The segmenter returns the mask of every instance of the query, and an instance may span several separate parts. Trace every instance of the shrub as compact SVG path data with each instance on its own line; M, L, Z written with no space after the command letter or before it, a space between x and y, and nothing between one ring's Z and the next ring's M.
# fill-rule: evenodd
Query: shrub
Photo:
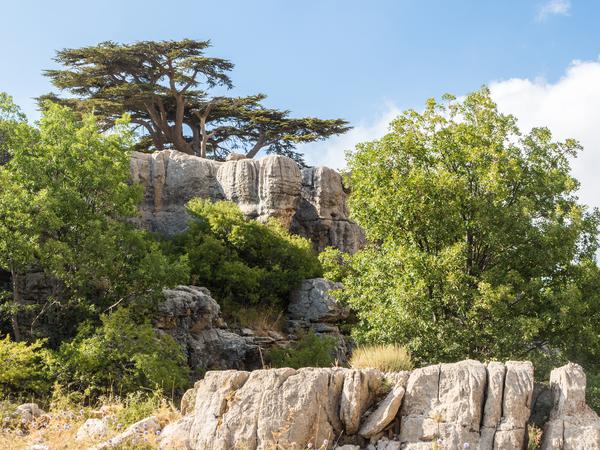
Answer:
M368 345L357 347L353 352L350 362L350 366L355 369L368 368L374 368L386 372L394 372L398 371L411 370L413 366L410 354L406 347L396 344L380 344L378 345Z
M587 404L599 414L600 414L600 373L593 374L589 373L587 376L587 383L586 396Z
M192 283L207 287L222 304L228 301L249 305L280 305L290 292L302 279L320 276L322 271L317 257L313 250L309 240L289 234L277 221L272 220L265 224L245 218L237 205L223 201L214 203L201 199L194 199L188 203L188 210L192 218L188 231L178 239L188 257L191 270Z
M4 339L0 339L0 359L1 363L0 376L0 395L5 396L12 395L20 397L32 394L42 395L49 391L51 385L50 378L50 371L48 365L50 358L50 354L47 350L43 348L43 341L37 341L31 344L24 342L13 342L7 335Z
M141 389L162 390L166 392L187 387L188 383L188 368L182 350L171 336L157 334L148 321L136 322L129 311L123 308L102 317L102 325L95 329L89 326L83 326L74 340L62 345L58 353L57 373L58 381L70 390L77 389L92 397L111 392L124 394Z
M297 369L304 367L329 367L333 365L334 360L333 355L336 343L335 338L327 336L323 337L317 335L311 331L302 337L289 348L276 348L270 351L268 355L268 359L272 367L289 367Z

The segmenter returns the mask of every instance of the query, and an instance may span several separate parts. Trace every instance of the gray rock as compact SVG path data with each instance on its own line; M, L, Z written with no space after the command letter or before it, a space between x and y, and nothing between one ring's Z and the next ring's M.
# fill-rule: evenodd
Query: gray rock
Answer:
M15 411L15 415L18 416L23 424L28 423L41 416L47 413L43 410L35 403L26 403L18 406Z
M115 436L110 439L90 448L90 450L96 450L116 448L121 448L124 446L128 446L128 448L135 448L144 438L148 434L153 434L161 430L160 424L157 418L153 416L141 420L131 425L123 432Z
M366 419L361 425L359 433L365 438L369 438L379 433L394 420L399 409L400 408L405 391L405 386L398 384L392 388L392 389L385 398L371 414Z
M206 288L191 286L179 286L173 289L164 290L165 301L159 305L159 311L155 321L155 327L159 330L172 336L181 346L187 356L189 365L192 370L194 376L198 376L207 370L218 369L255 369L261 366L258 346L247 339L225 328L226 324L221 317L219 304L210 296L210 292Z
M303 280L298 288L291 292L288 308L288 315L291 320L304 320L312 322L338 322L347 318L349 314L349 309L343 305L330 295L329 291L342 288L342 284L334 282L321 278Z
M348 219L346 199L341 177L337 172L326 168L300 169L294 161L284 156L270 155L257 160L234 156L224 163L185 154L170 149L150 154L134 152L131 159L131 178L134 183L140 183L144 189L144 199L140 207L140 215L134 222L143 228L170 236L185 231L189 219L185 207L188 201L196 197L213 200L229 200L237 203L247 217L264 221L270 218L276 218L291 231L311 239L315 248L321 250L328 246L333 246L349 252L354 252L364 244L364 234L359 227Z
M342 176L335 170L325 167L313 167L302 170L302 188L300 205L292 221L291 231L311 239L316 250L321 251L328 246L332 246L349 253L353 253L360 249L365 243L364 232L357 224L350 220L346 202L348 193L344 190Z
M600 449L600 418L586 403L585 399L586 377L582 368L576 364L570 363L562 367L555 369L551 372L550 381L553 397L553 407L550 414L550 421L546 423L543 434L541 450L573 450L577 449L596 450Z
M75 440L78 441L94 440L103 438L108 434L109 430L105 420L95 418L91 418L86 420L79 428L76 433Z

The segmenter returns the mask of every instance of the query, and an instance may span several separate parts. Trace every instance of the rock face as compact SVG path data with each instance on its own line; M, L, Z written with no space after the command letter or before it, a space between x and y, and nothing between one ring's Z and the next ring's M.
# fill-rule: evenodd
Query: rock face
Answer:
M346 203L347 193L344 189L341 175L335 170L325 167L315 167L302 169L302 178L301 199L299 207L293 219L291 231L311 239L316 249L321 251L328 246L332 246L349 253L354 253L364 245L365 241L363 230L348 218L348 211Z
M243 337L227 329L225 323L220 314L220 307L206 288L191 286L178 286L177 288L164 290L165 301L159 306L159 313L155 321L155 326L158 330L170 334L182 347L188 358L189 365L196 376L207 370L228 368L233 369L253 369L258 368L260 361L258 346L252 343L251 339Z
M364 244L364 237L361 229L347 218L346 193L343 188L341 176L329 168L312 168L301 170L295 162L287 157L272 155L256 160L241 158L231 158L224 163L192 156L172 150L166 150L149 154L134 152L131 161L131 178L134 183L140 183L144 189L144 198L136 224L151 231L169 235L173 235L186 230L188 217L184 205L195 196L213 200L229 200L237 203L248 218L264 220L274 216L294 232L311 239L316 249L321 250L327 246L333 246L345 251L354 252Z
M287 315L287 328L290 333L297 334L302 332L311 331L320 336L330 336L337 340L336 357L339 362L345 363L349 354L350 347L345 336L341 332L337 324L347 319L350 313L349 309L330 295L329 291L341 288L341 284L321 278L303 280L298 288L291 292Z
M542 450L573 450L577 449L596 450L600 449L600 418L585 402L586 377L582 368L578 365L572 363L556 369L551 372L550 381L553 397L553 407L550 414L550 418L545 427L541 446Z
M195 398L193 405L188 401L187 413L181 420L170 426L169 433L161 438L161 446L171 448L174 439L192 449L226 449L233 448L256 449L279 448L294 449L339 447L344 448L403 449L429 449L436 445L442 448L503 449L521 449L524 444L533 388L533 366L527 362L492 363L485 365L476 361L431 366L408 372L385 374L373 369L356 370L339 368L274 369L249 372L237 371L208 372L187 395ZM562 414L579 410L562 407Z

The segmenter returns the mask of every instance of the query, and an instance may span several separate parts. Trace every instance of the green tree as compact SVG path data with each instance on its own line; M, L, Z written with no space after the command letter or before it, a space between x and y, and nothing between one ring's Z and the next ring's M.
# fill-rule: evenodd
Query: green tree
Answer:
M30 336L36 334L34 329L52 312L63 324L50 341L52 346L75 330L78 322L86 317L95 316L118 305L133 304L146 308L163 286L186 280L189 276L185 259L173 261L166 257L158 244L145 233L132 227L125 220L135 214L142 190L129 184L129 154L132 136L120 122L113 134L100 133L94 117L89 115L80 116L61 106L48 104L38 128L27 126L18 128L11 139L11 160L0 169L0 267L12 273L13 292L9 301L4 302L3 309L11 314L13 335L18 341L26 329ZM42 269L54 279L52 296L39 304L29 305L27 313L20 289L23 275L33 269ZM26 327L19 323L20 318L27 321Z
M14 104L12 97L5 93L0 91L0 165L6 163L10 158L10 148L17 128L23 127L26 123L25 115L21 111L18 106Z
M104 42L95 46L58 51L55 60L66 68L45 71L55 86L72 94L73 98L59 99L54 94L47 97L83 111L94 111L105 127L110 128L123 113L131 115L131 122L143 132L142 144L158 150L171 147L183 152L204 157L223 158L233 150L242 152L252 159L262 148L270 153L284 154L302 162L301 154L294 150L296 143L317 141L348 130L348 123L342 119L326 120L314 118L290 119L288 111L266 108L260 103L266 96L260 95L238 98L211 94L210 90L216 87L232 88L232 83L228 73L234 66L229 60L204 55L211 42L186 39L179 41L144 41L128 44Z
M348 157L353 192L350 200L353 217L363 226L372 245L350 259L327 254L325 270L343 279L345 287L341 295L358 313L356 336L360 342L396 342L408 345L414 357L421 362L447 361L466 357L483 358L529 357L547 355L600 360L600 304L594 282L599 272L594 260L597 249L598 211L587 211L575 196L579 184L570 174L569 160L581 148L576 141L555 142L547 128L535 128L525 135L519 131L514 116L499 114L487 87L459 101L449 96L441 104L430 100L423 112L408 110L392 122L390 133L376 141L360 144ZM335 261L341 261L344 268L332 270ZM586 347L586 356L576 350Z

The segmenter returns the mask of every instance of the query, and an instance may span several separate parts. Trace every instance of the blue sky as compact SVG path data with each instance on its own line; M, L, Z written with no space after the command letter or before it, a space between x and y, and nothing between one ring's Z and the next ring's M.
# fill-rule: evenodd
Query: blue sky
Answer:
M295 115L347 118L357 129L346 137L306 147L308 161L342 167L344 150L362 139L372 139L385 131L385 125L400 109L421 107L427 98L449 92L460 95L491 83L501 107L516 114L526 125L535 125L540 119L557 128L559 137L566 133L582 140L590 156L581 165L595 170L583 174L584 189L596 189L589 180L600 170L600 140L594 137L600 118L600 94L590 97L589 91L600 85L600 32L600 2L590 0L438 1L397 0L211 1L127 1L22 0L3 2L0 47L3 63L0 72L0 89L9 92L31 117L36 118L34 97L52 89L40 72L53 66L52 57L56 49L94 44L103 40L128 41L191 38L213 40L212 54L230 59L237 65L232 74L236 94L267 93L271 105L291 110ZM565 102L573 102L573 96L578 100L570 109L586 117L572 121L573 127L565 126ZM582 132L579 120L587 124ZM600 189L586 196L600 195ZM545 114L551 108L554 115Z

